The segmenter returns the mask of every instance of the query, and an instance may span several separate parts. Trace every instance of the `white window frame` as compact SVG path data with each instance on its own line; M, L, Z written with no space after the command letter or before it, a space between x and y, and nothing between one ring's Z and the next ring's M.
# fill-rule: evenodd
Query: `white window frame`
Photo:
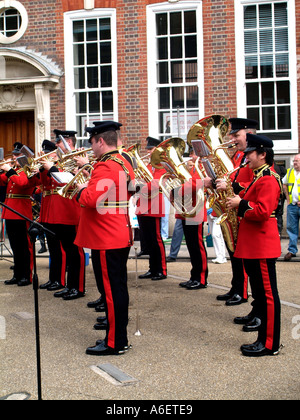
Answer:
M12 44L16 42L20 39L22 38L26 31L28 26L28 15L26 10L24 6L19 1L11 0L6 0L4 1L0 1L0 14L1 14L7 9L11 9L9 8L15 9L18 11L21 17L21 24L19 29L15 35L11 36L6 36L1 33L0 34L0 44L4 44L7 45Z
M65 57L65 89L66 115L65 113L66 121L66 130L74 130L76 127L76 101L73 65L74 61L73 46L73 21L75 20L97 18L111 18L111 24L112 72L112 85L111 89L113 93L113 116L114 120L118 121L118 91L117 68L117 52L116 9L108 9L81 10L72 12L66 12L64 15L64 35ZM78 137L82 139L84 137Z
M247 113L246 106L246 88L245 69L244 46L244 32L243 9L244 5L254 5L266 3L280 3L284 2L288 3L288 29L289 51L289 66L290 96L291 126L292 140L276 140L274 143L274 149L276 154L293 154L298 153L298 116L297 93L297 70L296 41L295 0L235 0L235 24L236 70L237 78L236 82L237 88L237 107L238 117L245 118Z
M198 35L197 40L198 77L198 93L199 120L204 114L204 81L203 58L203 41L202 6L202 1L182 1L177 3L173 3L166 2L147 6L147 54L148 76L148 113L149 135L158 139L159 128L158 107L157 69L157 53L155 40L156 38L156 13L191 10L191 9L196 11L197 26L196 30ZM180 133L181 138L186 139L187 133Z

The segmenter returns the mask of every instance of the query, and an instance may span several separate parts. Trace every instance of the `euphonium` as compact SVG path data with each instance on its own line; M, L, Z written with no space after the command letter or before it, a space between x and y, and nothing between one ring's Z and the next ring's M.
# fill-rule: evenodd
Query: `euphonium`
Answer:
M204 194L202 188L197 188L195 198L192 193L190 194L178 194L178 190L182 187L184 183L191 181L192 177L188 170L182 157L185 150L186 145L184 140L180 138L169 138L158 145L151 154L151 163L153 167L160 169L166 169L167 173L160 178L159 185L163 192L177 211L185 217L193 217L203 208L204 202Z
M87 155L89 159L89 164L91 164L96 160L93 151L92 153L92 148L86 148L88 149L74 151L64 154L58 153L59 159L59 166L63 171L68 172L74 172L74 170L78 167L77 163L74 159L74 157L84 157L87 153Z
M207 190L209 204L213 209L217 215L219 223L221 227L224 239L229 249L233 252L235 248L238 228L238 219L236 209L228 211L226 208L226 198L234 195L232 184L230 181L230 175L238 169L234 169L234 166L227 150L233 146L231 142L224 142L224 138L229 130L229 121L224 117L220 115L211 115L200 120L191 128L186 139L191 146L195 141L195 147L199 141L202 152L196 162L195 166L201 178L208 176L214 180L218 178L226 178L227 182L227 187L226 191L217 191L212 188Z
M147 183L152 181L153 180L153 176L147 167L143 160L146 157L141 157L140 154L140 145L141 144L137 143L133 145L126 149L126 151L133 159L133 161L134 167L133 167L136 179L139 180L145 181Z
M80 185L85 183L90 179L92 170L94 169L92 165L91 164L87 164L82 167L72 179L71 181L62 187L57 190L57 192L61 197L72 199L78 192L78 188L75 186ZM86 173L84 172L88 172L88 176Z

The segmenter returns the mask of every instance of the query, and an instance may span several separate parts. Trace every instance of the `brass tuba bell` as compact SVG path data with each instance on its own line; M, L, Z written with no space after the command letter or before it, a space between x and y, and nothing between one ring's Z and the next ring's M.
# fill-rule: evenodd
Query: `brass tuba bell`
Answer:
M202 188L198 188L196 192L196 197L193 197L193 194L180 194L183 184L191 181L192 177L186 167L186 165L182 157L185 150L186 145L184 140L180 138L169 138L158 145L151 154L151 163L153 167L160 169L166 169L167 173L160 178L159 184L163 192L177 211L185 217L193 217L203 208L204 202L204 194Z

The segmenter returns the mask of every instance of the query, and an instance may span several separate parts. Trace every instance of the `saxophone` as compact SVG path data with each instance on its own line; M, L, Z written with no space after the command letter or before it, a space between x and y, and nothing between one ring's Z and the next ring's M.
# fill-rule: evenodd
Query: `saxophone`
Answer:
M240 168L235 168L229 155L228 150L233 147L232 142L224 142L224 138L229 130L229 123L227 119L220 115L211 115L200 120L190 128L187 138L188 144L194 148L196 154L199 156L195 163L195 167L198 173L201 178L208 177L214 181L218 178L225 178L227 182L227 187L225 191L218 191L214 188L208 188L206 192L209 205L216 213L222 230L223 236L229 250L234 253L237 238L238 226L237 209L227 210L226 205L226 201L228 197L232 197L234 193L230 179L230 175Z

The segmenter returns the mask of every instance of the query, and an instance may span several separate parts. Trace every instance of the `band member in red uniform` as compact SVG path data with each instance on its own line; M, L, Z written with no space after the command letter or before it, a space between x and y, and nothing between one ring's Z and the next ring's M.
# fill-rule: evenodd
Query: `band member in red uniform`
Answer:
M235 253L235 257L243 259L245 268L249 277L256 312L259 316L261 323L258 332L258 338L255 343L241 346L242 354L246 356L261 356L278 354L280 342L280 302L277 288L276 267L276 260L281 254L281 246L275 213L282 191L282 187L279 175L272 170L274 153L272 148L274 143L268 138L260 135L247 134L247 147L245 151L249 165L254 174L254 179L247 188L243 197L237 196L227 199L228 208L238 208L238 214L241 218Z
M29 285L32 281L33 255L33 250L31 240L28 231L30 223L8 209L4 207L2 218L6 220L6 229L11 248L13 253L14 261L14 274L12 279L4 282L8 285L13 284L18 284L18 286L24 286ZM5 204L30 219L33 219L32 210L31 197L37 184L35 179L29 180L24 172L20 167L16 161L16 169L14 169L8 164L2 165L1 169L5 172L0 177L0 185L7 185ZM20 155L20 150L23 145L17 141L14 145L13 155L15 159Z
M218 295L216 300L225 300L227 306L238 305L248 301L248 277L245 271L242 260L237 259L229 249L227 248L231 263L232 271L232 275L231 288L229 292L223 295ZM252 119L234 118L229 119L231 126L231 130L229 134L233 144L235 144L237 150L232 159L234 164L235 168L241 165L245 162L245 156L244 151L247 146L246 137L247 133L255 133L258 122ZM238 194L242 192L245 188L253 179L253 171L247 166L242 167L231 176L232 186L235 193ZM217 189L226 190L226 182L223 180L217 180ZM251 322L253 324L249 328L257 328L252 322L255 317L253 313L253 316L249 318L247 322Z
M148 167L149 171L153 174L153 180L142 187L138 194L139 196L136 213L138 217L139 224L142 235L145 241L147 250L149 253L149 271L139 276L139 278L144 279L150 278L153 280L161 280L167 278L167 269L165 248L161 233L161 219L165 214L164 198L159 186L159 181L161 177L165 172L165 169L158 169L149 164ZM160 140L149 137L147 139L147 148L151 153L160 142Z
M133 240L128 211L131 193L129 191L134 179L134 173L131 164L117 151L117 143L119 123L110 121L86 129L90 136L90 141L95 155L98 161L95 165L89 182L80 185L77 199L82 207L82 211L75 243L79 246L91 249L93 267L98 289L105 302L107 323L105 339L97 342L95 346L86 349L86 353L92 355L116 355L124 353L128 348L127 328L128 320L128 309L129 299L127 285L127 262L129 253Z
M204 223L207 219L206 211L202 210L197 213L195 217L191 218L186 218L176 213L176 218L181 219L182 221L184 236L185 234L186 243L190 257L192 268L190 274L190 278L188 281L179 283L180 286L190 290L195 290L205 288L207 287L208 270L207 253L203 238L203 233ZM183 190L183 194L192 194L193 186L199 188L202 183L194 165L190 172L192 176L192 190L187 189L190 187L185 186ZM192 152L190 156L195 163L197 156ZM203 180L204 185L211 180L208 177Z
M50 261L49 274L49 280L40 286L41 289L46 289L50 291L54 291L66 286L65 285L66 269L66 254L59 239L56 235L51 235L46 232L47 242L49 250ZM52 199L50 195L54 194L55 188L54 183L52 178L48 176L48 171L42 168L39 175L42 187L42 197L40 213L40 223L44 225L48 230L52 231L52 225L49 223L50 219L51 211L55 211L55 208L50 208ZM56 145L52 142L48 140L44 140L42 144L42 151L46 154L53 152L49 157L56 159Z
M62 185L55 181L51 175L52 173L61 171L52 161L45 159L43 165L47 172L46 176L51 178L49 202L47 208L47 212L44 216L50 230L55 233L56 237L60 242L66 254L66 261L68 269L67 278L67 287L54 293L54 297L61 297L65 300L73 300L85 296L85 257L83 248L78 246L74 243L76 236L81 211L80 206L75 198L71 199L62 197L58 194L58 190ZM56 135L60 134L68 138L74 149L74 143L76 139L73 138L75 132L71 131L66 131L54 130ZM57 281L61 281L61 276ZM60 273L63 275L63 271Z

